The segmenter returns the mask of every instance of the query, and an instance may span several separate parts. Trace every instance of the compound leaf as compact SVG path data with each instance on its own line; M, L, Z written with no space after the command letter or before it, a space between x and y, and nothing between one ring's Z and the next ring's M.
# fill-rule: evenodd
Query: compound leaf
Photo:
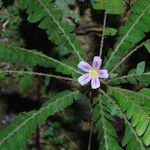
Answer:
M32 111L27 113L23 113L16 117L16 118L12 124L5 129L1 131L0 132L0 149L2 150L6 150L14 148L17 150L17 149L21 149L26 142L30 137L35 130L37 126L38 125L42 124L46 119L47 117L64 108L70 105L75 101L73 100L78 100L80 97L80 92L78 91L73 91L75 92L69 91L65 91L60 93L59 93L55 96L50 98L40 109L36 111Z

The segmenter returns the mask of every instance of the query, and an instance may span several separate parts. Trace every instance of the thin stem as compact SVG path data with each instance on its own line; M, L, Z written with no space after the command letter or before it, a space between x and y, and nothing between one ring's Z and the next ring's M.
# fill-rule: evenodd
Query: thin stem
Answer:
M71 136L67 136L69 135L64 131L66 130L62 130L63 133L65 137L69 142L71 147L71 149L76 150L78 148L76 143L73 141L72 140L70 137Z
M102 32L101 43L99 53L100 58L101 57L103 48L104 41L105 31L106 22L107 14L105 10L104 16L103 27Z
M90 130L89 138L88 145L88 150L92 149L91 148L92 135L93 131L93 121L91 119ZM93 113L93 109L91 104L89 99L88 104L90 109L91 115Z
M124 62L124 61L136 51L143 46L144 43L141 44L133 49L130 53L128 53L116 66L108 73L111 74Z
M109 150L108 143L107 130L105 125L106 125L104 114L104 110L103 106L102 99L100 100L99 98L99 105L101 113L101 115L102 121L101 119L102 123L102 127L104 131L104 135L105 147L106 150Z
M88 150L91 150L91 145L92 137L93 127L93 123L92 123L90 131L89 139L88 144Z
M40 144L40 127L41 126L37 125L36 132L36 140L37 150L40 150L41 149Z
M25 74L31 75L42 76L44 76L53 78L66 80L73 81L77 81L73 79L72 78L60 76L49 74L35 72L25 71L18 71L14 70L16 71L12 70L2 70L6 73L16 74L20 75Z

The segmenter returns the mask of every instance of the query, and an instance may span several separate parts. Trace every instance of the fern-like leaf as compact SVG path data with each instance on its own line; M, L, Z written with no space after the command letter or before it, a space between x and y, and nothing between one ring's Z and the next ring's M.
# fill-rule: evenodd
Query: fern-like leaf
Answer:
M149 107L150 107L150 95L148 95L149 92L150 91L145 88L139 91L140 92L136 92L129 90L125 89L115 88L116 90L120 90L125 93L126 96L127 94L130 99L135 99L136 102L138 98L139 101L141 101L141 105L143 105Z
M0 149L3 150L11 150L12 148L16 148L14 149L19 150L24 145L36 128L36 126L43 123L49 115L51 115L60 110L70 105L75 101L73 100L78 100L80 97L80 92L78 91L70 92L72 91L64 91L49 99L49 101L44 104L38 111L34 111L26 113L24 113L18 116L15 120L9 127L5 129L0 132Z
M133 14L128 18L128 20L125 25L121 27L119 31L119 35L121 36L115 46L114 51L110 57L109 58L105 65L105 68L109 69L107 70L112 70L115 65L122 59L125 54L131 50L130 48L132 47L142 39L145 35L144 33L150 31L150 21L149 23L150 15L150 0L136 0L133 6L132 11Z
M135 130L132 126L130 122L128 121L126 119L126 123L128 122L128 124L126 126L124 137L122 143L123 146L126 146L126 150L136 149L137 150L146 150L147 148L145 147L143 142L141 138L139 137L138 136Z
M74 82L78 80L67 77L60 76L51 74L48 74L36 72L29 71L17 70L1 70L0 68L0 80L5 78L5 76L9 74L13 74L18 76L22 76L20 77L24 76L28 76L27 78L27 80L22 82L26 82L28 80L28 77L29 77L29 81L33 76L45 77L50 78L60 79L63 80L74 81ZM29 82L25 83L26 84Z
M6 44L0 44L0 61L11 62L11 63L22 64L30 66L34 66L38 65L46 67L49 67L56 68L56 71L60 72L67 75L78 76L79 73L80 75L80 72L72 67L71 67L68 65L52 58L45 55L36 51L23 49L24 48L20 48L4 45Z
M126 146L126 150L136 149L139 150L146 150L146 146L145 148L143 141L142 140L137 134L134 128L133 126L132 128L132 125L122 110L118 103L115 102L113 98L103 91L101 91L106 97L110 103L112 103L113 106L117 108L117 112L118 112L117 116L119 115L120 118L124 119L126 126L126 128L123 140L122 141L122 145L123 147Z
M118 143L116 137L117 139L117 136L114 128L110 121L112 121L112 118L108 111L107 105L106 104L108 100L103 95L99 94L99 96L95 98L93 102L94 108L93 115L93 119L96 125L95 124L95 128L98 133L98 137L100 141L99 148L99 150L121 150L121 148Z
M139 83L146 84L150 84L150 74L148 71L147 73L133 74L126 75L124 76L118 77L108 80L107 84L108 83L113 84L113 85L117 85L126 83L135 84Z
M124 90L123 90L119 88L114 88L110 87L109 89L109 93L114 97L119 104L122 109L122 111L126 112L127 118L132 120L131 121L132 126L136 128L137 129L135 129L138 136L142 136L143 137L143 141L146 146L149 146L150 144L150 140L149 141L146 139L150 139L150 134L148 136L149 131L150 121L150 111L148 106L143 106L142 104L143 100L140 98L132 94L133 95L125 93Z
M43 29L46 29L50 39L56 43L58 45L64 46L69 48L71 50L77 55L80 60L84 58L85 58L84 51L82 47L81 49L80 43L77 39L76 35L74 33L70 33L74 31L74 26L71 26L66 20L62 19L62 12L53 0L22 0L22 7L23 5L24 9L27 9L27 13L29 14L28 21L32 23L35 23L40 21L39 27Z
M144 43L145 48L147 49L150 54L150 41L148 41Z

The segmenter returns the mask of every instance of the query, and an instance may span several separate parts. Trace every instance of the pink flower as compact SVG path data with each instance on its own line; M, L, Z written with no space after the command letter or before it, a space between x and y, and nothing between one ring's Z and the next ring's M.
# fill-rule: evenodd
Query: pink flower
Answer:
M105 69L100 70L100 65L101 67L102 60L99 56L95 56L93 60L93 62L92 66L87 63L88 62L82 61L78 64L78 68L79 68L84 71L86 72L86 73L78 78L78 81L82 86L86 84L91 81L91 85L92 89L96 89L100 87L100 80L99 78L107 79L109 76L108 71Z

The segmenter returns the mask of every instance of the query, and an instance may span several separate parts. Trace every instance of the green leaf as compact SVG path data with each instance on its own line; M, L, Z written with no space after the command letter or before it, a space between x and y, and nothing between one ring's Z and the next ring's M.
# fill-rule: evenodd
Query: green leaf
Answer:
M150 84L150 72L145 72L147 73L135 74L131 74L119 77L116 77L107 81L107 83L113 84L116 85L128 83L133 84L141 83L142 84Z
M124 11L124 6L123 8L124 2L123 0L114 0L116 1L112 0L97 0L92 3L93 9L100 10L106 10L106 13L111 14L122 14Z
M31 89L33 80L33 75L24 74L21 78L20 76L19 83L20 86L22 91L27 91Z
M80 97L80 92L78 91L70 92L72 91L65 91L60 93L55 96L50 98L38 111L33 111L19 115L12 124L5 129L1 131L0 132L0 140L1 138L0 145L0 149L3 150L11 150L12 148L12 147L16 149L17 150L21 149L26 143L26 142L30 137L35 130L37 125L39 125L43 123L47 118L47 117L64 108L70 105L75 101L73 100L78 100Z
M31 66L38 66L36 65L47 67L56 68L56 71L59 72L60 72L66 75L71 75L75 77L75 76L77 77L80 72L66 64L54 59L43 54L34 50L28 50L21 48L14 47L5 45L6 44L0 44L0 61L8 62L13 63L26 65Z
M106 8L106 12L109 14L122 14L124 11L124 1L122 0L114 0L116 1L112 0L107 0Z
M54 41L57 45L62 45L65 47L69 47L67 48L71 50L70 51L76 54L80 60L85 59L86 57L83 49L81 46L81 45L74 32L74 26L70 25L69 22L68 22L62 18L63 10L59 9L61 8L57 6L53 0L22 0L22 5L24 9L25 9L29 16L28 17L28 21L32 23L36 23L37 22L39 23L39 27L43 29L46 29L50 40Z
M144 45L150 54L150 41L146 42L145 41Z
M98 132L98 137L100 141L99 148L101 150L120 150L122 149L119 145L117 141L117 136L114 128L112 124L111 123L112 117L108 111L108 109L106 103L108 103L108 101L106 97L100 94L99 93L98 97L95 97L93 101L94 110L93 111L93 119L95 122L95 131Z
M129 90L122 89L123 92L127 95L129 95L127 96L131 98L129 99L135 99L138 100L136 99L141 100L139 102L142 106L146 107L150 107L150 96L147 94L148 90L149 89L145 89L144 87L144 89L137 92L136 92ZM137 116L139 115L138 113Z
M106 0L97 0L93 2L92 5L93 9L98 10L105 10L106 6Z
M3 70L3 74L5 75L4 78L8 73L9 75L12 74L19 76L18 77L22 76L21 77L23 76L23 79L25 75L26 76L25 78L27 82L29 76L29 81L33 82L32 81L31 79L33 76L44 77L46 78L45 83L47 86L49 83L49 79L52 78L70 81L78 81L75 79L73 79L69 77L60 76L51 74L47 73L49 74L43 73L29 71L17 70ZM24 80L23 82L24 82L26 83L22 83L26 85L27 84ZM33 83L29 83L30 85Z
M124 137L122 141L123 148L125 146L126 146L126 150L136 149L139 150L145 150L146 148L143 143L142 139L139 137L134 128L134 126L133 128L130 122L126 116L124 112L124 107L122 110L122 107L120 107L118 103L115 102L115 99L111 98L113 97L108 95L109 92L109 94L112 94L112 91L109 89L107 94L103 91L100 93L102 93L107 97L109 102L112 103L113 106L116 107L117 111L118 110L119 117L122 119L124 119L126 127L125 134L124 132ZM123 105L122 106L127 106L125 105L127 104ZM124 102L124 99L123 100Z
M149 125L146 132L145 133L143 137L143 140L146 146L149 146L150 144L150 125Z
M55 2L58 7L62 12L62 20L67 20L65 21L69 22L69 24L73 25L73 22L70 20L73 19L76 23L79 22L79 16L75 11L71 10L69 6L74 5L76 4L76 0L63 0L59 1L61 0L56 0ZM72 18L69 20L68 17Z
M1 8L3 4L2 0L0 0L0 8Z
M104 31L104 35L112 36L116 35L117 31L116 29L108 27L106 27Z
M136 70L136 73L139 74L143 73L145 70L145 61L141 61L143 62L138 63Z
M132 133L129 127L127 127L125 131L124 137L122 141L122 145L124 146L128 144L133 137Z
M138 137L134 129L134 127L133 129L131 125L129 121L127 125L126 123L126 127L124 137L122 141L122 145L125 146L126 146L126 150L136 149L137 150L146 150L146 148L143 144L142 139Z
M111 55L105 65L104 68L108 69L109 71L113 69L116 65L120 63L120 62L128 53L132 51L132 47L137 43L142 40L145 36L145 32L146 33L150 31L150 21L149 23L150 15L150 0L136 0L131 10L132 14L128 19L128 20L124 26L123 26L119 29L119 33L120 37L115 45L113 53Z
M144 88L140 90L139 93L143 94L150 97L150 89L148 88Z
M146 133L146 137L147 135L147 133L148 127L150 123L150 111L148 107L142 105L142 99L145 98L149 100L150 100L150 97L139 95L141 94L134 94L134 92L128 90L124 90L119 88L115 88L109 87L109 93L114 97L121 107L126 113L127 116L131 121L132 126L135 127L137 135L139 136L143 136L144 137ZM147 147L148 145L146 144L148 143L143 140L144 143ZM150 138L150 135L147 137ZM126 104L124 104L125 102L126 100Z
M5 78L6 74L4 70L0 69L0 80L3 80Z

